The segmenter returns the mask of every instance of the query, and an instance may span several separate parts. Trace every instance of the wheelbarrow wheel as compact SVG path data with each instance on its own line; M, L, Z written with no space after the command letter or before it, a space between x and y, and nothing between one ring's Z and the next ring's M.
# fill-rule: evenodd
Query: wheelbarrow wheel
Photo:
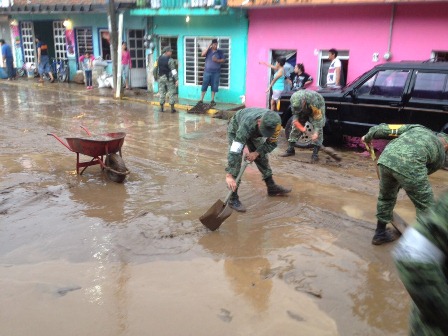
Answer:
M113 170L107 169L107 176L111 181L119 183L122 183L126 177L127 168L126 167L123 159L117 154L109 154L106 158L106 166L112 169ZM113 171L121 172L124 174L120 174Z

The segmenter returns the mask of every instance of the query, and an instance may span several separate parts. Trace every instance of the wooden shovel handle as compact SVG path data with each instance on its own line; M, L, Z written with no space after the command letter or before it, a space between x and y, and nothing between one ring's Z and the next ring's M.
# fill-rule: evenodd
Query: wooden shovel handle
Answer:
M241 166L239 173L235 179L237 186L246 168L251 162L244 160ZM233 192L234 191L230 190L226 197L224 201L224 204L227 204Z

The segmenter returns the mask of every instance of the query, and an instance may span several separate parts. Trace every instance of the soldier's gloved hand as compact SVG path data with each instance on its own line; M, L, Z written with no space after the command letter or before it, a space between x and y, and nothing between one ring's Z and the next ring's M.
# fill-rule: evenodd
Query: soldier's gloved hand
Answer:
M252 162L258 158L259 154L259 153L255 151L255 152L248 153L245 157L247 161Z
M226 174L226 183L229 189L230 189L234 192L236 191L237 187L236 181L235 181L234 177L230 174Z
M295 129L296 127L299 131L304 132L306 131L305 127L298 121L297 120L293 122Z

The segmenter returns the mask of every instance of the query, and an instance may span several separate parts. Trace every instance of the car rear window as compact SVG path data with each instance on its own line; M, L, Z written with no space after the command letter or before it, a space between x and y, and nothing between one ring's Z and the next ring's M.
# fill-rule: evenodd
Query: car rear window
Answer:
M416 76L416 81L410 98L424 99L447 100L448 98L447 79L448 75L441 73L431 73L419 72Z
M410 71L406 70L381 70L383 71L378 71L375 75L368 79L358 90L358 95L368 95L388 97L400 97L403 93L406 82L409 75Z

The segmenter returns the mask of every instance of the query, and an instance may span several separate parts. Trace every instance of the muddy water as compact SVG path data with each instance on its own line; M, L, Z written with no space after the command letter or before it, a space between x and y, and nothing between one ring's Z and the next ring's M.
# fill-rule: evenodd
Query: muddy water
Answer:
M277 156L285 146L284 140L271 157L277 182L294 187L290 197L268 198L256 167L248 167L241 188L241 199L249 209L246 214L234 214L215 232L208 232L197 219L217 200L225 196L224 174L226 143L225 122L205 116L159 113L147 105L71 95L61 89L33 90L2 85L0 95L2 130L0 136L0 335L174 335L406 335L409 299L398 279L390 257L391 246L373 247L370 243L374 228L377 182L370 158L351 150L342 152L344 160L340 165L322 156L319 165L309 165L310 151L303 150L288 161ZM46 133L54 133L62 138L84 136L81 123L93 133L127 132L122 156L131 173L123 185L108 181L98 166L88 167L82 176L76 176L76 156ZM405 194L400 194L397 210L409 221L416 214ZM431 180L438 194L448 180L446 172L437 172Z

